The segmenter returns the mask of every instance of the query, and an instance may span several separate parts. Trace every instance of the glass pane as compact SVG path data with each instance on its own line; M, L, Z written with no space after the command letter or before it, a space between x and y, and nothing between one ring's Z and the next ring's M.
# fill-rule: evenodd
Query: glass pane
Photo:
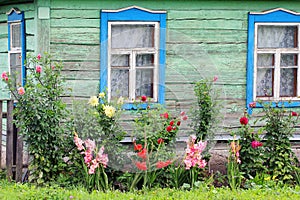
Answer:
M280 66L286 67L289 66L297 66L297 54L281 54L281 57Z
M111 72L111 97L114 98L114 97L119 98L120 96L125 97L129 97L129 72L128 70L112 69Z
M257 59L257 66L260 67L267 67L274 66L274 54L258 54Z
M281 69L280 80L280 95L281 97L286 96L290 97L292 96L296 96L296 84L297 80L296 76L297 72L297 69L293 68L289 68L287 69Z
M119 67L123 66L128 67L129 65L129 55L119 55L115 54L111 56L111 66L114 67Z
M154 64L154 55L152 54L140 54L136 56L136 65L137 67L144 66L153 66Z
M154 25L131 25L127 24L125 25L112 25L111 29L112 39L112 48L145 48L154 47Z
M11 47L14 48L21 48L21 24L12 24L11 27Z
M273 96L273 69L259 68L257 70L257 77L256 86L257 84L256 92L256 96L265 97L269 96Z
M298 30L296 26L265 26L261 25L259 26L258 27L258 38L257 40L258 48L293 48L297 47L297 34Z
M21 76L22 78L21 67L22 61L21 57L21 53L11 53L10 56L10 67L12 78L13 81L15 85L21 85L21 79L22 81Z
M153 70L151 69L145 69L141 70L136 70L136 89L135 93L136 97L137 98L144 95L148 97L154 98L153 97Z

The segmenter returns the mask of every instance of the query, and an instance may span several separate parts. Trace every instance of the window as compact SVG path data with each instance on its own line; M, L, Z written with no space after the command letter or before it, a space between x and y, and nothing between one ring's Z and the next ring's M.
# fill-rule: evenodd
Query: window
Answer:
M132 102L144 95L151 98L155 102L163 104L164 100L165 58L165 43L166 13L163 11L149 11L136 6L114 11L109 11L105 10L101 11L101 66L100 91L108 91L108 96L109 100L120 97L121 96L128 99L125 108L129 109L133 108Z
M282 9L273 10L261 13L249 13L248 35L247 80L247 107L249 110L249 103L261 100L276 103L280 107L282 103L287 107L300 106L300 85L299 54L300 56L299 40L300 16L296 13ZM256 103L256 107L261 107L260 103Z
M26 73L24 63L26 55L25 46L25 31L24 12L22 12L15 8L13 8L7 13L8 17L8 57L10 74L12 74L13 81L16 86L20 86L25 84L25 77Z

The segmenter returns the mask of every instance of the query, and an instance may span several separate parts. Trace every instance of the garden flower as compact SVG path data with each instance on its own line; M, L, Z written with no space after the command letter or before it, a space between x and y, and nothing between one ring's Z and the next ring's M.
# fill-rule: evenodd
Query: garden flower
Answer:
M6 72L3 72L1 76L2 79L6 81L8 81L8 76Z
M187 170L188 169L189 169L196 166L199 168L204 168L206 165L207 164L205 160L202 159L202 155L201 155L204 149L206 148L207 142L203 142L201 141L195 144L196 138L196 136L192 134L187 142L187 146L185 154L184 162Z
M19 87L17 90L19 95L24 95L25 93L25 89L23 87Z
M147 149L144 149L137 153L137 154L140 158L145 159L146 159L147 155Z
M88 104L90 104L92 106L98 106L99 105L99 101L97 97L95 96L91 96L88 102Z
M170 125L165 129L169 132L173 130L171 129L173 129L171 125Z
M124 102L124 98L121 96L120 96L117 102L118 105L122 105Z
M76 145L78 150L80 151L84 149L83 144L84 143L78 136L76 132L75 133L74 139L75 145Z
M258 147L261 147L263 145L262 142L256 141L252 141L251 144L252 148L254 148L254 149Z
M216 82L218 80L218 76L214 76L213 81L214 82Z
M178 128L175 126L173 126L172 129L175 130Z
M160 161L159 160L156 164L156 168L159 169L166 167L172 163L172 161L168 160L166 162Z
M183 110L180 114L180 116L185 116L185 112Z
M82 153L85 155L84 160L84 161L89 168L90 164L91 160L92 162L93 157L91 149L86 149L86 151Z
M160 137L157 141L158 144L160 144L164 143L164 140L161 138Z
M178 121L177 124L177 126L180 126L181 122L182 121Z
M109 160L108 157L108 155L106 154L104 154L104 147L102 146L96 156L96 160L99 164L100 163L106 168L107 165Z
M292 116L298 116L298 113L293 111L291 113Z
M87 149L90 149L92 152L96 147L95 141L88 139L84 141L84 143Z
M250 103L249 104L250 109L251 108L255 108L256 106L256 102L252 102Z
M38 60L42 59L41 58L41 54L38 54L37 57Z
M105 106L104 107L104 111L106 116L110 118L112 118L114 115L116 111L116 109L112 106L107 105Z
M143 148L144 147L140 144L136 144L134 141L134 150L137 151L141 151Z
M100 92L102 93L99 93L98 97L99 95L99 98L104 98L105 97L105 93L104 92Z
M248 123L248 118L244 116L245 117L241 117L240 119L240 123L243 125L247 125Z
M42 67L38 65L37 67L36 65L36 71L37 73L41 73L42 71Z
M174 121L172 119L172 122L171 120L169 124L172 126L174 125Z
M168 113L167 112L159 115L162 117L168 119L169 117Z
M138 169L145 171L147 170L146 162L136 162L135 164Z
M89 174L94 174L95 173L95 169L100 166L99 165L99 164L96 159L95 159L91 161L91 165L89 169L89 173L88 171Z
M141 100L142 102L146 102L147 101L147 97L145 96L141 96Z
M182 120L187 120L188 118L186 115L182 117Z

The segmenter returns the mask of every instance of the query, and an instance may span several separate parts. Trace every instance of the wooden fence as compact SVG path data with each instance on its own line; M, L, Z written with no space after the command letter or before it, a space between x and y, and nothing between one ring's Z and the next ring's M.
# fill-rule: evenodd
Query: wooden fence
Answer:
M6 133L6 145L4 146L6 149L6 168L7 178L9 181L14 180L18 182L22 182L23 160L23 141L22 136L18 135L18 130L15 126L13 122L13 115L14 101L12 100L0 100L0 142L1 140L0 147L0 167L1 165L3 153L2 150L3 149L2 145L2 141L3 137L2 132ZM3 119L6 119L6 131L3 131ZM6 112L4 112L4 109L5 101L7 106Z

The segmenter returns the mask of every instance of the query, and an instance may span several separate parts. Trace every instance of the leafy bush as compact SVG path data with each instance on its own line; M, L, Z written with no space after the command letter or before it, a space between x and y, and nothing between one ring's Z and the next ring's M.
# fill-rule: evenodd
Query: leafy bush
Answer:
M33 159L30 163L30 180L40 184L55 180L64 169L66 165L63 159L68 151L68 144L72 137L71 133L65 125L68 114L66 107L61 98L64 92L63 81L61 75L62 65L59 63L53 63L49 54L45 54L44 58L39 55L36 57L29 55L27 56L26 67L27 72L26 85L22 87L15 84L13 75L7 75L8 78L2 78L7 84L12 94L17 102L15 105L14 114L16 118L15 122L28 146L28 150Z
M190 126L191 126L193 130L193 134L196 134L198 140L206 140L214 138L214 132L213 128L215 127L220 108L220 104L216 100L218 96L218 92L214 88L214 82L218 80L216 76L212 81L207 79L199 80L201 81L196 82L194 87L194 91L196 98L196 103L190 110L191 114L190 116L191 122Z

